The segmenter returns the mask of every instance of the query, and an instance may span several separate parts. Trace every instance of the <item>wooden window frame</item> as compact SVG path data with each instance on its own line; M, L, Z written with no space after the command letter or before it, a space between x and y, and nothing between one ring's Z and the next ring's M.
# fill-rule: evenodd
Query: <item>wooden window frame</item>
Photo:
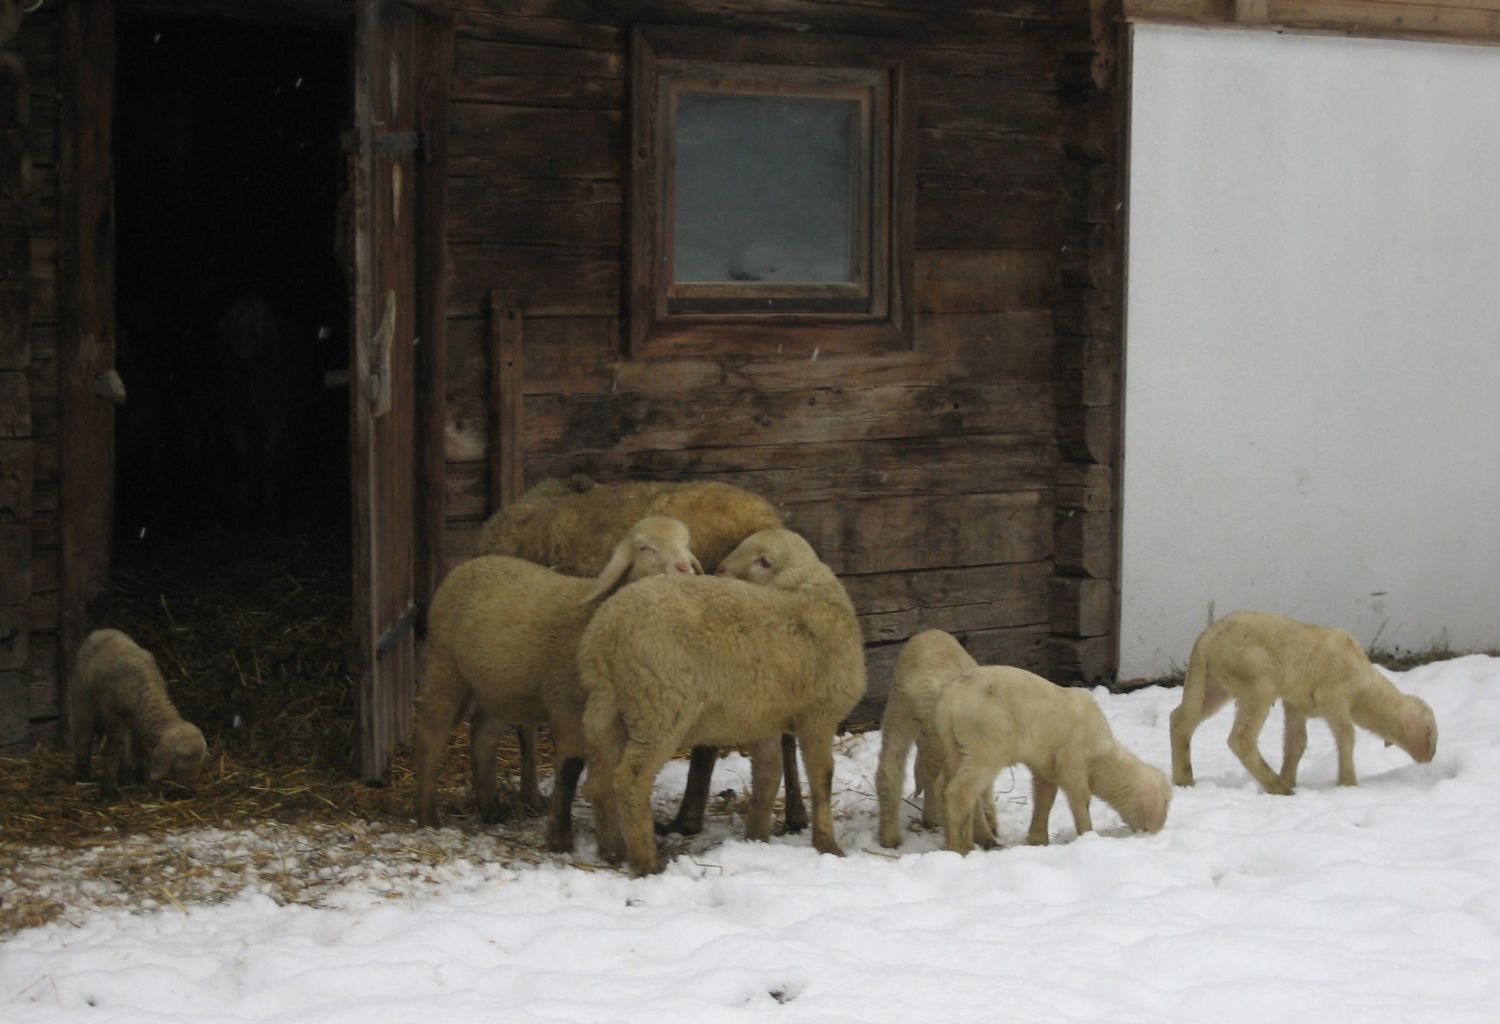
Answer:
M632 32L632 98L628 300L629 352L636 356L699 354L850 353L906 350L912 346L913 231L914 223L914 51L910 45L881 39L811 34L741 33L688 27L640 26ZM855 282L851 284L677 283L673 265L674 199L671 172L675 159L674 112L682 92L708 92L750 95L777 94L855 100L861 120L858 191L871 205L856 210ZM716 303L758 304L759 310L712 310Z

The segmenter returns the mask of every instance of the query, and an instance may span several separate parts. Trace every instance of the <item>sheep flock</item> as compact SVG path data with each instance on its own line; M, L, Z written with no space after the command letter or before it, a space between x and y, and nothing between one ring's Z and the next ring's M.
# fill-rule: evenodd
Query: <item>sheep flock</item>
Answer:
M486 824L543 806L535 759L535 729L545 725L554 741L554 778L546 803L548 849L574 851L573 800L582 779L600 858L643 876L663 870L656 834L700 830L719 750L741 748L752 762L746 839L769 841L776 793L785 785L784 831L810 826L812 847L841 856L831 809L834 738L867 691L864 639L856 609L838 576L763 497L720 483L600 483L576 477L539 483L484 524L477 556L455 567L438 587L428 611L414 738L414 813L419 826L439 825L436 781L450 731L469 715L473 800ZM1422 763L1435 757L1438 726L1428 705L1396 690L1348 633L1261 612L1235 612L1210 625L1194 644L1168 737L1171 777L1117 741L1090 691L1058 685L1019 667L978 664L955 635L929 628L910 637L899 652L884 710L876 785L881 846L902 845L908 769L914 758L920 827L941 831L945 848L958 853L998 844L993 783L1001 769L1022 764L1031 771L1033 816L1025 841L1047 844L1051 809L1061 790L1079 835L1092 830L1091 801L1098 795L1134 833L1164 829L1174 787L1194 784L1190 747L1198 723L1231 701L1237 710L1228 745L1266 794L1292 794L1310 716L1327 720L1338 751L1338 784L1354 786L1353 728L1369 729ZM117 797L121 781L137 780L192 789L206 754L202 733L175 713L152 656L115 629L88 636L76 655L70 694L78 777L87 779L95 736L104 736L103 795ZM654 823L650 798L659 769L685 747L694 752L680 812L670 822ZM1256 739L1278 700L1285 716L1285 751L1279 772L1264 763ZM518 789L497 780L496 749L507 728L516 728L522 753ZM797 770L799 746L811 799L809 816Z

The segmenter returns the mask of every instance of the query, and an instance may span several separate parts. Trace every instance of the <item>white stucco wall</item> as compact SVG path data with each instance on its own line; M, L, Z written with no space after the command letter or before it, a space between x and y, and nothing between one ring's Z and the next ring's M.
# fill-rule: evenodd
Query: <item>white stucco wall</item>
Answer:
M1137 28L1134 53L1124 450L1121 673L1152 676L1182 666L1209 613L1256 607L1348 629L1363 643L1417 649L1444 638L1456 649L1500 645L1500 48L1154 26Z

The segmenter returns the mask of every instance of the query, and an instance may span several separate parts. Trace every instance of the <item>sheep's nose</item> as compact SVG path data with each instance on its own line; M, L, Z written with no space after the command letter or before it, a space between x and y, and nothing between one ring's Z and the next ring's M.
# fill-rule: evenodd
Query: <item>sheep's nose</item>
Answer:
M721 564L715 570L714 574L721 577L729 575L725 565Z
M688 575L692 574L692 568L689 563L679 561L674 567L674 571L678 574L683 574Z

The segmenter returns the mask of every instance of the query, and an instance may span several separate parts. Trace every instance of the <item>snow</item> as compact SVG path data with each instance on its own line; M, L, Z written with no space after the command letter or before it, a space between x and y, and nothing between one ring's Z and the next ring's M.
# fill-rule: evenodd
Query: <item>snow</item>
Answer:
M1095 834L1076 837L1062 800L1054 811L1050 847L1013 846L964 858L939 850L939 836L912 831L894 854L876 845L873 782L879 733L843 739L834 789L844 859L817 855L802 835L754 845L728 837L735 826L721 818L659 877L635 880L596 865L586 839L576 861L539 854L536 865L504 861L490 835L445 828L439 838L464 854L417 876L372 856L328 879L315 905L279 903L261 882L222 902L93 909L54 851L36 850L34 879L73 907L60 921L16 934L0 946L0 1016L8 1022L193 1020L617 1022L799 1020L827 1022L998 1021L1413 1021L1495 1021L1500 984L1500 658L1467 656L1394 675L1398 685L1431 703L1441 725L1438 757L1422 766L1363 731L1357 745L1358 788L1334 787L1335 757L1328 731L1314 728L1294 797L1261 794L1225 746L1231 714L1207 720L1194 739L1198 786L1177 791L1166 828L1158 835L1131 835L1107 806L1095 801ZM1119 739L1143 757L1168 768L1167 720L1179 693L1152 689L1121 696L1095 691ZM177 835L182 855L225 864L281 850L290 863L305 855L306 835L269 825L245 833L208 830ZM997 780L1002 840L1020 843L1030 814L1028 774L1020 768ZM663 812L680 790L685 766L673 763L657 787ZM749 779L744 761L721 761L716 790ZM1276 764L1280 737L1274 718L1261 743Z

